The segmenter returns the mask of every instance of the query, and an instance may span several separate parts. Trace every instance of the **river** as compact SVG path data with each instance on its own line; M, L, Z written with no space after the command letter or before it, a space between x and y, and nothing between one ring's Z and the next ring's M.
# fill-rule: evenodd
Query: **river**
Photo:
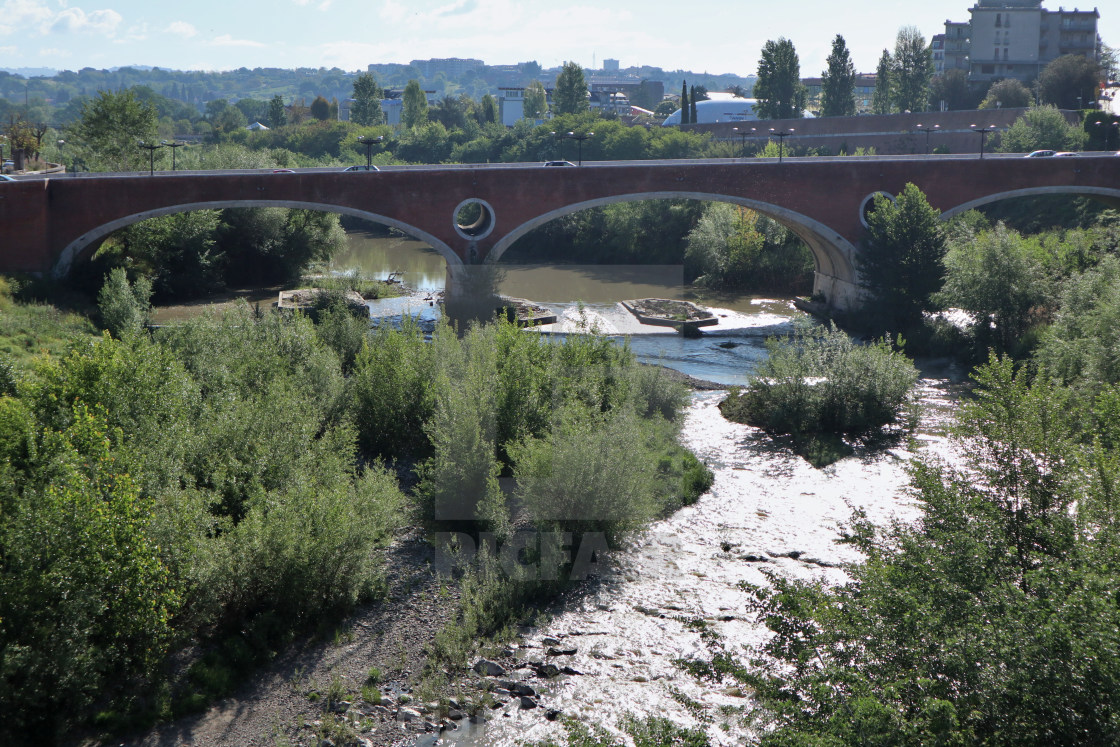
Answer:
M747 658L765 638L765 629L754 620L738 582L765 583L763 569L799 578L842 582L846 576L836 565L860 559L852 548L835 543L841 527L858 507L877 523L912 520L918 512L906 492L906 465L915 454L951 455L944 433L961 386L962 372L951 364L924 362L920 381L923 416L915 436L876 450L857 448L855 455L819 470L754 428L725 421L716 407L724 391L693 393L682 431L682 441L710 466L716 477L710 493L634 538L592 590L559 602L544 626L524 631L514 644L518 658L528 661L546 660L581 672L542 683L523 668L510 675L537 688L542 709L520 710L516 700L491 713L487 725L470 725L416 742L421 745L443 744L513 746L563 735L558 723L544 719L545 708L611 728L626 714L666 716L683 725L705 728L714 745L738 745L751 738L742 720L752 701L731 683L702 683L681 670L673 661L707 656L699 634L685 623L702 618L724 639L728 650ZM727 385L742 384L765 355L765 337L788 332L799 313L788 299L745 296L695 300L712 307L721 320L698 339L685 339L675 332L640 326L616 303L622 299L651 296L690 298L675 268L510 267L500 287L509 295L529 298L557 312L561 321L543 329L556 335L577 332L581 314L607 333L626 339L640 358ZM403 270L405 280L430 293L443 285L444 267L441 257L406 240L355 240L351 252L368 275ZM374 303L373 315L412 313L434 320L434 308L415 297ZM557 641L576 654L549 658L545 650ZM360 265L345 255L335 261L336 270Z

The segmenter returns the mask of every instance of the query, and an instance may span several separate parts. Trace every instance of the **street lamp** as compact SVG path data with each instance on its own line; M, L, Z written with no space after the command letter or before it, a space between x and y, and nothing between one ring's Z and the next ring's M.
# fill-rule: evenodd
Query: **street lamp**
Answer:
M570 139L576 140L579 144L579 148L577 161L577 165L582 166L582 143L594 135L594 132L589 132L581 134L576 134L572 132L568 132L564 137Z
M784 150L784 139L794 133L794 128L790 128L788 132L779 132L774 128L770 128L771 135L779 138L779 163L782 162Z
M987 134L998 131L998 128L994 125L978 129L976 124L969 125L973 130L981 135L980 159L983 159L984 154L984 150Z
M919 123L915 127L924 132L926 137L925 146L925 155L929 156L930 150L930 137L932 133L940 128L940 125L933 125L932 128L925 128L923 124Z
M374 145L381 144L385 137L382 135L375 138L368 138L365 136L358 136L357 141L358 139L359 144L365 147L367 160L366 169L368 171L372 170L372 149Z
M143 141L139 141L138 146L143 149L148 149L150 156L150 176L154 176L154 151L162 147L162 144L147 143Z
M746 128L733 127L732 130L738 132L741 138L741 143L740 158L745 158L746 155L745 150L745 142L748 132ZM750 132L752 135L757 132L757 128L751 127Z
M161 146L172 148L173 171L176 171L176 150L180 147L187 145L187 143L178 141L161 141Z

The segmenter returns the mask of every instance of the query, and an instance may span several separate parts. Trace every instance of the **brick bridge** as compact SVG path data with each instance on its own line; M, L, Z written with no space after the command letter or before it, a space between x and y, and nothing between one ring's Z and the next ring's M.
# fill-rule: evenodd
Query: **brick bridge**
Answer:
M908 181L916 184L946 217L985 203L1009 197L1042 194L1092 195L1120 205L1120 156L1051 159L934 157L928 158L885 157L789 159L780 164L771 160L675 161L596 163L577 168L543 168L531 164L392 168L376 173L312 170L286 174L257 171L71 176L0 183L0 272L66 273L112 231L140 220L187 210L268 206L319 209L353 215L389 225L429 243L447 259L449 295L463 287L470 267L497 261L516 239L535 227L567 213L621 201L657 198L686 198L729 202L749 207L786 225L807 243L817 263L814 290L839 310L857 303L859 291L855 259L863 231L862 208L874 192L898 193ZM470 226L459 225L460 207L471 202L482 203L481 218Z

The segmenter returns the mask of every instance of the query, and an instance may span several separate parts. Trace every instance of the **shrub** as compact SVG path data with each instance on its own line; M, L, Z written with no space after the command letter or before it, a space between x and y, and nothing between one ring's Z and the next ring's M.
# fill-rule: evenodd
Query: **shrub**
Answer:
M917 380L917 372L912 363L885 340L859 346L834 326L828 328L800 326L790 340L767 340L768 356L743 392L733 392L720 408L729 419L756 425L772 433L788 433L796 436L823 433L865 435L883 426L901 421L911 405L911 392Z
M512 447L519 498L537 526L577 532L604 531L611 540L617 540L627 531L641 526L656 516L663 507L654 473L649 469L654 456L646 440L649 431L631 411L619 410L607 415L601 415L577 406L568 406L558 413L552 430L543 438L526 440Z
M146 277L140 277L131 285L123 268L115 268L105 278L104 284L98 294L98 306L103 325L110 333L119 338L129 334L141 331L148 323L151 310L150 300L152 292L151 283Z
M349 389L348 409L358 429L359 446L368 454L391 459L403 455L425 455L431 448L424 427L434 408L433 379L433 346L426 344L419 326L407 315L398 330L382 324L356 356Z
M89 712L95 702L107 704L140 677L151 674L171 640L171 617L177 612L180 601L149 532L153 502L142 495L134 475L136 464L128 453L110 447L114 441L102 416L77 407L73 423L64 431L39 434L39 460L52 466L50 484L40 489L30 486L0 518L0 542L5 560L0 571L0 707L7 716L0 725L0 740L7 744L52 742Z

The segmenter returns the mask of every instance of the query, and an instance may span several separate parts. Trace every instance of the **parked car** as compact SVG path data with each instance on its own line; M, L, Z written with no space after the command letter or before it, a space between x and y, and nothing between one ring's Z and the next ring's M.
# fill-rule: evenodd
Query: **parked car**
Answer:
M14 169L15 165L13 160L4 160L0 166L0 172L6 172Z
M368 167L364 165L353 165L342 170L345 172L372 171L379 171L379 167L375 165L371 165Z
M554 161L549 161L542 164L546 167L573 167L576 165L569 161L563 160L558 160Z
M1037 150L1032 152L1024 157L1031 158L1037 158L1052 157L1056 155L1056 151L1052 150Z

